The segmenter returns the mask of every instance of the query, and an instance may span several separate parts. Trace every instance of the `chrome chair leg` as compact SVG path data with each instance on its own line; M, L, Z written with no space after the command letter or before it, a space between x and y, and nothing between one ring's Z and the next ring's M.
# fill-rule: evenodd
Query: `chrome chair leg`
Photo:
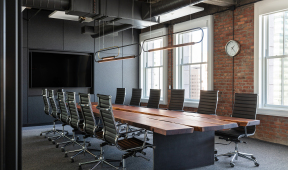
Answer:
M254 158L253 154L251 154L243 153L239 152L238 148L238 144L236 141L235 146L235 151L233 152L229 152L225 154L221 154L213 156L215 157L215 161L218 161L218 157L223 156L229 156L229 157L233 156L230 162L230 166L233 167L235 166L234 160L238 160L238 157L241 157L249 160L254 162L255 166L259 167L258 166L260 165L257 161L255 157Z
M73 146L76 144L82 147L84 142L84 141L80 141L79 138L79 136L76 137L75 134L74 130L73 133L72 138L67 137L69 136L64 136L70 141L59 143L57 143L56 148L57 146L58 145L63 144L65 145L61 147L61 151L63 152L65 151L65 147L70 145L73 144ZM91 143L89 141L85 141L85 143L85 144L89 144L86 146L91 146Z

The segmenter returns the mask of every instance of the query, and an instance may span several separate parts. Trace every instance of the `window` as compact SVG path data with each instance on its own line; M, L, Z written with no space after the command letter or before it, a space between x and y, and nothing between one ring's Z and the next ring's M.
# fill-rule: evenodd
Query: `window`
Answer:
M203 42L191 46L187 46L176 48L173 52L173 87L177 89L185 89L185 97L184 106L189 107L198 107L200 96L200 90L213 90L213 29L214 22L213 20L213 16L206 16L200 18L185 22L174 25L173 30L175 34L173 39L175 44L179 44L191 42L198 42L202 37L202 31L198 29L187 32L176 33L178 32L190 29L199 27L203 29L204 33Z
M264 107L270 107L277 106L288 107L288 10L284 11L266 15L263 16L262 28L263 38L262 50L263 64L263 85Z
M148 102L149 97L150 93L150 89L161 89L161 95L160 104L167 104L167 82L168 70L167 66L168 60L168 50L159 50L161 51L147 52L142 52L139 61L139 70L140 68L139 75L140 79L139 80L140 88L142 88L142 97L141 102ZM154 37L156 37L167 34L167 28L163 28L149 32L140 34L140 41L145 51L151 49L167 46L167 36L162 37L153 39ZM143 45L143 41L152 38L152 39L147 41Z
M146 52L143 54L144 58L144 63L143 61L144 67L144 76L146 81L144 83L144 88L143 95L144 93L144 98L149 98L150 89L161 89L161 98L163 98L163 52L162 50L160 51L150 52ZM163 47L163 38L158 39L149 41L144 43L144 49L146 50Z
M204 37L202 42L192 46L186 46L178 48L176 53L179 65L178 69L179 79L177 83L180 89L185 89L185 100L194 100L198 101L200 97L200 90L207 90L208 86L208 81L207 58L207 48L208 44L207 37L207 28L203 28L204 33ZM197 29L196 31L176 34L176 43L181 44L191 42L196 42L202 39L202 31Z

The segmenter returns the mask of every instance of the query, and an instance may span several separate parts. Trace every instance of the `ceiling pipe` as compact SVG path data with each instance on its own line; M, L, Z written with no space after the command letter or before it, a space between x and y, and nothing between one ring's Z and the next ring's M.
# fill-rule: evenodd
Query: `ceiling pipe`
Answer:
M202 2L205 0L164 0L154 4L151 4L151 18L154 17L168 13L189 5L194 5ZM145 20L149 20L150 18L150 4L143 4L142 7L142 19Z
M64 11L69 9L70 7L70 0L22 0L22 5L26 7L41 9L52 10Z

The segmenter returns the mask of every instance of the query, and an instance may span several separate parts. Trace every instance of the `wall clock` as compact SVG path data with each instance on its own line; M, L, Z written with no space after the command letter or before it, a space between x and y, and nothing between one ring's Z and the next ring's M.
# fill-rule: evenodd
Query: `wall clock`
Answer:
M233 40L229 40L231 41L228 41L225 47L225 50L228 56L229 55L231 57L233 57L237 55L240 51L240 45L237 41Z

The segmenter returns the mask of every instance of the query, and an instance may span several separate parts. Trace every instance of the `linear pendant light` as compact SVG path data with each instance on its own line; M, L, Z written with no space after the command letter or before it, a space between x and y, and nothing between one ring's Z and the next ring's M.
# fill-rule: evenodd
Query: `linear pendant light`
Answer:
M141 52L137 55L135 55L120 57L116 57L120 55L119 54L120 48L124 48L129 46L138 45L140 49L142 48L141 45L142 44L137 43L133 43L135 44L131 44L122 46L117 46L109 47L104 49L98 50L100 51L95 52L95 62L100 63L114 61L122 60L127 59L132 59L137 57L141 55L142 50L139 50ZM99 54L101 53L99 52L110 51L108 50L112 50L114 49L118 49L118 55L116 56L112 56L104 57L100 58ZM97 54L99 59L97 62L96 58ZM123 49L122 52L123 54Z
M144 40L142 46L143 52L150 52L162 50L167 50L179 47L187 46L192 45L194 45L203 41L204 36L204 32L202 28L198 27L196 28L186 30L173 33L160 36L147 39ZM192 42L180 44L167 46L165 47L157 48L146 50L144 48L144 44L146 41L155 39L160 38L162 37L171 35L180 33L193 31L194 30L201 30L202 32L202 36L200 41L196 42Z

